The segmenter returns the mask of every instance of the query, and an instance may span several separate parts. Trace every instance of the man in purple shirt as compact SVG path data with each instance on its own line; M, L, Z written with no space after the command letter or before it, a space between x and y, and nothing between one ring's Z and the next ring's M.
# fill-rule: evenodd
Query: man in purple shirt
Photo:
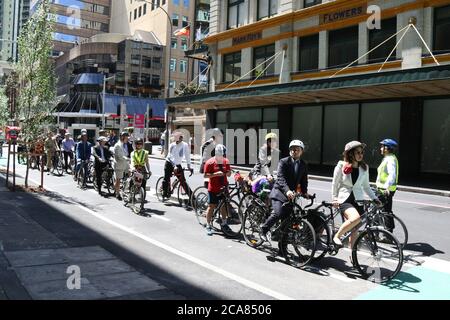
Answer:
M73 151L75 144L74 140L70 137L70 133L66 132L68 133L65 133L65 138L62 142L62 148L64 157L65 169L66 173L68 170L68 159L69 157L71 162L73 159Z

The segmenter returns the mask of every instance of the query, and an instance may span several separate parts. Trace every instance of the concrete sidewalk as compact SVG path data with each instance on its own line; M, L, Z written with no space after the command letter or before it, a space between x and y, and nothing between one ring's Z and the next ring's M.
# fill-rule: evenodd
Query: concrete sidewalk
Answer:
M63 214L54 207L46 204L43 196L22 192L11 192L5 186L3 175L0 179L0 300L58 299L121 299L176 300L185 298L176 294L123 261L102 247L100 236L87 233L83 226L65 218ZM78 243L70 237L71 233L85 234L85 242ZM79 280L80 288L75 287ZM18 184L24 183L18 178ZM80 271L79 277L76 270Z
M410 186L398 185L398 190L408 192L425 194L441 196L450 197L450 190L443 190L426 188L416 187ZM332 182L332 177L327 176L313 175L309 174L308 177L311 179L315 180L328 182ZM160 155L160 148L156 148L150 156L151 158L156 159L164 159L164 155ZM196 165L200 165L201 155L191 155L191 161ZM249 172L251 169L250 167L236 166L232 166L233 169L238 170L245 172Z

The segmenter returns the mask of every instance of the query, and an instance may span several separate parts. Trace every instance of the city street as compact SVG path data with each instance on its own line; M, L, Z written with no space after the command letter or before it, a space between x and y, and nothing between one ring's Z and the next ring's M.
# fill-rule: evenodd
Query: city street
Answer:
M398 191L395 197L394 211L407 225L409 233L409 242L404 252L405 264L396 279L385 285L378 285L361 279L349 261L349 251L343 250L335 257L328 256L319 263L304 270L294 268L284 263L282 258L270 262L268 249L256 250L246 245L244 241L228 239L218 232L210 238L198 223L193 212L179 207L175 202L159 203L154 194L156 181L163 173L163 160L151 159L151 169L153 174L148 183L151 187L144 215L138 216L113 197L107 198L100 197L93 188L80 190L69 175L59 177L45 174L44 186L50 192L42 195L27 195L20 193L11 193L11 200L30 214L37 223L71 246L97 246L101 247L177 295L189 299L424 299L450 299L450 234L447 229L450 224L450 198ZM317 202L330 199L331 183L314 180L309 180L309 193L317 193ZM32 196L53 210L50 218L45 211L35 212L25 199ZM195 175L187 180L193 189L202 184L202 177L195 165ZM40 180L40 172L30 170L30 182L36 186ZM5 253L15 249L7 247L8 239L1 239ZM25 176L25 167L18 165L17 170L19 175ZM6 167L6 158L1 158L0 167ZM83 236L87 229L90 233Z

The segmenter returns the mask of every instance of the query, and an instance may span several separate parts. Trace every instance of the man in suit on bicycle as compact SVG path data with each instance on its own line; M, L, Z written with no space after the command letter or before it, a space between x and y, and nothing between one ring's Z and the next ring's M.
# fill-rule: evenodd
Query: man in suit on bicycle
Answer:
M90 160L91 155L92 151L92 147L91 143L87 141L88 137L87 132L82 132L81 137L81 141L77 143L76 151L76 155L77 163L75 172L74 176L74 180L78 180L78 173L80 169L81 165L81 164L84 160L84 173L85 177L82 178L86 178L86 177L88 173L88 168L87 164Z
M102 182L102 176L104 171L107 167L111 156L109 149L105 146L107 141L107 138L101 135L98 139L98 145L94 147L94 151L93 155L95 159L94 165L97 187L98 185L98 192L100 196L104 196L101 190Z
M272 206L273 212L261 226L261 231L260 236L264 241L268 241L266 234L277 222L278 220L286 218L291 212L290 207L283 207L283 204L289 200L294 200L296 193L300 193L306 198L310 198L307 192L308 186L307 164L301 159L304 149L304 145L302 141L298 140L292 140L289 146L290 156L280 160L277 173L277 178L273 188L270 194L270 198L272 202Z

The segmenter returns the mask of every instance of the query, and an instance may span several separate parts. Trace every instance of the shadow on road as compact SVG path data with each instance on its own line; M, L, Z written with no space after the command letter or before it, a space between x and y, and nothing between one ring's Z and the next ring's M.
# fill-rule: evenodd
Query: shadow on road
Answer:
M413 293L420 293L420 291L407 285L408 284L419 283L423 281L419 278L411 274L406 272L400 271L396 277L396 278L382 285L390 289L403 291Z
M429 256L427 257L437 254L446 254L443 251L436 249L431 245L427 243L409 243L405 246L404 250L406 250L421 253L422 256Z

